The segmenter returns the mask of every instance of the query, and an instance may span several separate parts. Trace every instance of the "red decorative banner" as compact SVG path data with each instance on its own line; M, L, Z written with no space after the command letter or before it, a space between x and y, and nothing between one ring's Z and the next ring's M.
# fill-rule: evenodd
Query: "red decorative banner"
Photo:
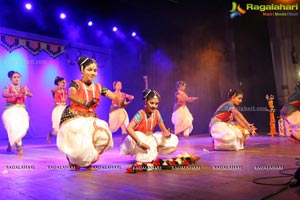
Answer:
M22 46L19 39L15 37L11 36L6 36L1 34L0 37L1 35L1 43L0 43L7 51L11 52L16 49Z
M49 55L54 58L55 58L64 53L64 45L52 44L39 41L25 39L13 36L6 35L4 34L0 34L0 39L1 37L0 43L7 51L11 52L16 49L22 47L26 49L28 51L33 55L37 55L38 54L42 51L44 51Z
M64 46L60 45L52 44L46 44L46 48L43 48L44 52L45 51L50 55L55 55L56 57L64 53Z
M36 55L40 53L41 49L41 43L37 41L34 41L26 40L25 45L22 46L31 53L31 54Z

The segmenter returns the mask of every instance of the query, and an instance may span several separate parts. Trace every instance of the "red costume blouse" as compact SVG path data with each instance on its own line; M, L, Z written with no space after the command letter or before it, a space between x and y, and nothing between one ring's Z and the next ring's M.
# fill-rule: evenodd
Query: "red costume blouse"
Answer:
M16 89L17 87L10 85L5 88L5 89L8 94L13 94L20 93L16 96L6 98L7 105L8 104L24 104L26 97L25 93L27 90L26 86L20 86L18 87L20 88Z
M67 96L67 90L63 89L59 89L55 91L54 96L54 100L56 104L66 104Z
M118 97L124 100L126 99L126 94L122 92L114 92ZM112 100L112 106L115 107L120 107L119 102L117 101Z
M139 131L145 133L154 132L154 128L156 127L157 123L162 121L162 118L158 110L155 110L148 119L145 111L143 110L141 110L135 115L134 120L135 120L137 124L134 128L135 131Z
M86 102L89 102L94 99L97 102L91 107L89 107L89 108L84 105L71 101L70 104L70 108L80 113L90 113L90 114L94 113L97 106L100 101L100 99L102 91L102 87L97 83L93 83L89 86L88 86L81 81L79 80L74 80L74 81L77 85L77 87L75 87L77 90L77 94L78 98L82 99Z
M185 92L181 91L177 91L174 96L175 98L175 103L173 107L173 111L174 111L180 107L181 106L186 105L186 101L185 101L181 99L187 99L189 98L187 94ZM178 98L177 96L179 95L180 97Z

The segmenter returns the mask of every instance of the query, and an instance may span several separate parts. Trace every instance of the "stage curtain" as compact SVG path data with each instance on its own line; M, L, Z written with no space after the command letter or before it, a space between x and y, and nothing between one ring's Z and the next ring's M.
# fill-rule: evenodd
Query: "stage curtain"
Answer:
M270 45L272 53L272 57L274 72L276 83L276 88L278 96L279 103L282 104L286 101L287 97L295 91L295 83L300 80L300 68L299 64L300 40L300 22L299 17L274 17L269 19L268 24L269 33L270 37Z

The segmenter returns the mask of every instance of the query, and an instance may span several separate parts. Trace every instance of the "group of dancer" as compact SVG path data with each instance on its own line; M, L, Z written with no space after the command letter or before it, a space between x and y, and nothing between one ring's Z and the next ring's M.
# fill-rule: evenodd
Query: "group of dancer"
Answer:
M189 97L185 92L186 84L183 80L176 83L177 89L175 93L175 103L172 116L172 123L174 124L175 134L171 133L166 127L158 108L161 97L157 91L146 88L141 95L144 102L144 107L138 111L130 122L125 107L132 102L134 96L121 92L122 85L120 81L113 82L114 92L94 81L98 72L97 61L86 56L82 56L78 61L79 69L82 75L81 79L73 80L67 90L66 81L63 77L56 77L54 83L57 87L51 90L55 104L52 114L52 130L47 137L48 142L55 135L57 135L56 142L58 149L66 155L69 165L76 169L85 168L90 168L93 163L97 162L101 154L113 147L112 133L121 128L123 142L120 147L120 155L132 155L136 157L136 161L143 162L151 162L159 155L168 155L176 151L178 143L178 134L182 133L184 137L188 137L193 129L193 117L186 105L188 102L192 102L198 99L197 97ZM236 107L242 102L243 94L240 90L230 90L228 94L229 99L219 107L212 118L209 126L211 135L213 139L213 146L215 150L239 150L244 148L245 140L251 135L255 136L257 128L244 117ZM6 86L3 92L3 96L7 102L2 118L9 140L7 151L11 151L12 146L17 148L17 155L22 155L22 139L25 135L29 127L29 118L24 103L27 96L32 97L31 93L27 87L20 84L21 76L18 72L11 71L7 74L11 81L12 85ZM287 105L288 111L284 113L287 120L295 126L291 139L300 141L299 126L300 95L298 90ZM108 123L98 118L95 111L99 104L102 95L112 100ZM158 124L160 131L154 131Z

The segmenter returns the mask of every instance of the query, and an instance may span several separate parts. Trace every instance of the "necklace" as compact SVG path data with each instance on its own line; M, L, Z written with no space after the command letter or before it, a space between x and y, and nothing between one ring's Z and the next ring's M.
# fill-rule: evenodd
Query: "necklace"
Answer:
M89 98L88 91L88 87L83 81L83 86L85 93L87 103L88 102L90 101ZM93 98L95 98L95 93L94 84L92 83L89 87L93 88L92 89Z
M13 88L16 93L19 93L21 87L20 86L20 85L15 86L14 84L13 87Z
M152 112L150 116L148 119L147 114L145 110L145 114L144 112L145 116L146 126L146 132L150 132L149 131L151 132L153 127L154 116ZM151 120L150 125L150 131L148 128L148 120L150 119Z

